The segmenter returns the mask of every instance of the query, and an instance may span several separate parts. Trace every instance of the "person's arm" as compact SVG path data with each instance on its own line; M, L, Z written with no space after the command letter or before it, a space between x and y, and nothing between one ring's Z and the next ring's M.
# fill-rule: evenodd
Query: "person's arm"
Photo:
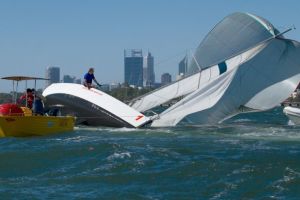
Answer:
M93 79L96 84L97 84L100 88L102 85L98 83L98 82L95 78Z
M92 77L93 75L93 81L100 87L103 85L99 84L94 75L93 73Z
M24 96L23 94L22 97L21 95L17 101L18 104L24 103L23 102L26 98L25 94Z

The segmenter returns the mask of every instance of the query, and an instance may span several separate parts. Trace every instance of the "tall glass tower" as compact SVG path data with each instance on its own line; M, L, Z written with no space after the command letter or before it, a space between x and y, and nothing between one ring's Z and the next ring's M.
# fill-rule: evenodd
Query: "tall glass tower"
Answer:
M152 53L148 52L147 56L144 57L143 78L143 85L146 87L153 87L155 85L155 81L154 64L154 57L150 54Z
M52 67L47 67L46 71L46 75L45 78L48 79L50 79L46 81L46 87L47 87L53 83L59 83L60 81L60 69L59 67L55 67L51 66Z
M124 77L124 82L130 84L128 85L133 85L138 87L142 87L143 85L143 57L142 50L138 49L132 49L130 50L124 50L124 72L125 70Z

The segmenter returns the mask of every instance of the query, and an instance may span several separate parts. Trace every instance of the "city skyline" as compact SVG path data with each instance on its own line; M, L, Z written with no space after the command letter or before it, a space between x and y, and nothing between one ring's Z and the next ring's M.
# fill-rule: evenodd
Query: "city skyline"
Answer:
M253 13L269 20L281 31L293 25L298 29L287 33L287 37L298 40L300 39L298 13L300 2L291 0L283 2L278 0L270 2L256 0L247 2L240 0L227 1L221 2L216 0L207 2L193 0L187 1L175 0L171 2L155 0L146 6L146 1L130 0L125 2L115 1L100 1L92 0L85 2L76 0L46 1L30 0L26 1L0 1L0 23L2 27L0 53L1 77L14 75L43 76L46 66L61 66L61 74L71 74L79 78L83 77L89 67L95 67L95 75L100 82L108 83L113 82L123 82L123 49L138 48L152 52L155 57L155 63L156 81L158 81L163 73L168 72L175 78L178 71L178 63L187 52L193 52L205 36L214 26L218 22L226 16L237 11ZM0 92L6 92L11 90L11 82L0 80ZM185 15L179 14L184 10ZM43 88L44 83L39 86Z

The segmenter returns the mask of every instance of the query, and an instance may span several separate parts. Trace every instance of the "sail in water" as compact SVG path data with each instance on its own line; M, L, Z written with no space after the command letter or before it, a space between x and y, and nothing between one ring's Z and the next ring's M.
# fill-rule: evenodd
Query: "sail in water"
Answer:
M227 67L232 68L202 84L194 91L162 113L159 116L152 124L152 126L174 126L180 124L215 124L246 110L263 110L272 108L277 105L287 97L296 87L300 79L300 47L299 42L285 39L282 35L271 23L260 17L245 13L235 13L225 18L218 24L214 28L205 38L196 50L194 62L189 66L190 73L197 71L199 67L203 70L202 72L215 68L217 66L221 69ZM225 63L219 60L227 57L236 58L234 62L230 63L230 59L225 59ZM219 64L210 67L209 65L216 62ZM237 58L240 58L240 62L237 62ZM252 49L254 52L250 53Z
M261 110L269 109L277 105L285 99L296 87L300 79L300 43L295 41L274 38L262 49L254 56L234 69L223 74L210 83L202 86L179 102L160 114L159 118L152 123L152 126L174 126L178 124L215 124L222 121L243 111L243 108L247 107L252 109Z

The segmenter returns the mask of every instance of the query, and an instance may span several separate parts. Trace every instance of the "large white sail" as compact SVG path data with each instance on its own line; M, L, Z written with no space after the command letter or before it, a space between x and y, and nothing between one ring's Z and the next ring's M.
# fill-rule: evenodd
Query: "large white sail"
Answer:
M271 37L273 37L279 33L277 29L273 27L273 25L266 20L258 16L253 15L248 13L243 13L237 12L231 14L227 16L218 23L206 36L201 42L197 48L195 52L194 59L192 59L189 68L189 73L193 73L198 71L199 67L203 69L207 68L221 61L238 54L266 40Z
M243 112L243 108L247 106L253 109L268 109L277 105L295 89L300 79L300 43L291 40L275 38L268 42L266 46L245 62L240 64L233 70L229 71L218 77L212 82L202 86L179 102L160 114L159 118L152 123L152 126L174 126L180 123L203 124L214 124L220 122L229 117L237 114Z
M160 105L173 99L190 93L194 91L198 88L200 76L201 76L201 73L197 73L190 76L168 85L158 89L143 96L141 96L131 101L129 105L135 109L141 112L148 110Z
M266 43L262 43L252 48L245 52L231 58L225 61L199 72L185 78L159 89L138 98L133 100L130 105L132 107L141 112L145 111L160 105L173 99L179 97L186 95L193 92L198 89L203 85L205 85L213 80L225 72L230 70L234 68L243 63L255 55L260 50L265 47Z
M281 39L279 43L276 47L277 49L281 48L282 50L281 55L278 55L276 65L272 66L264 64L264 62L269 63L269 59L267 60L262 58L261 61L263 66L269 66L269 69L263 69L257 68L262 81L269 82L272 80L274 84L267 87L263 90L258 93L249 100L245 105L250 108L258 110L266 110L272 108L282 102L294 91L298 84L300 80L299 74L300 66L300 43L296 41L285 39ZM282 81L274 83L275 76L282 79ZM276 56L276 54L272 53L268 56ZM264 71L269 72L269 74L264 74ZM268 77L267 79L261 76ZM275 44L273 44L273 45L275 49ZM258 76L255 77L258 78Z

